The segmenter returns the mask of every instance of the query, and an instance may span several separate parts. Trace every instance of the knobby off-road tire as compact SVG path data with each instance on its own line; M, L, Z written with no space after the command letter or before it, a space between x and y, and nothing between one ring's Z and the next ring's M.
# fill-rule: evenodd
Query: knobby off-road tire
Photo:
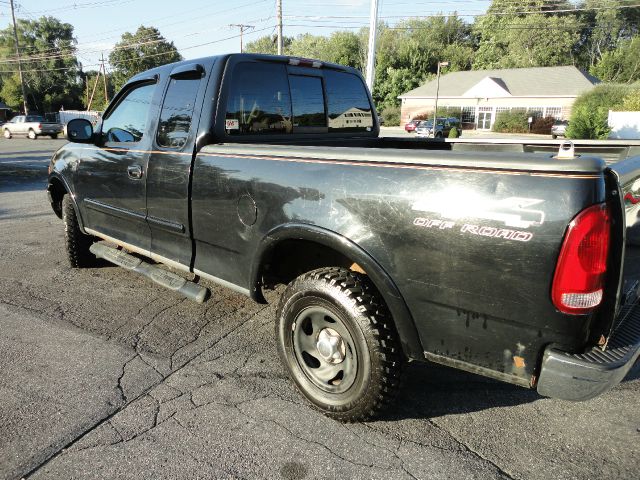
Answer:
M69 194L65 194L62 201L62 214L65 231L65 242L68 260L71 267L76 268L82 268L98 266L98 259L88 250L95 239L88 235L83 234L80 229L78 220L71 198Z
M362 421L376 417L394 397L398 388L401 368L403 361L397 332L385 304L367 276L341 268L334 267L315 270L302 275L290 283L281 297L277 313L276 334L278 352L289 374L302 394L319 410L331 418L346 422Z

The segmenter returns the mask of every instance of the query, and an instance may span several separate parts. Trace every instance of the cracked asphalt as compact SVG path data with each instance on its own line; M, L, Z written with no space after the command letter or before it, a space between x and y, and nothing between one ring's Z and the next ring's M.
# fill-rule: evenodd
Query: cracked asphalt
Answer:
M199 306L117 267L75 270L66 266L62 224L49 208L44 190L47 158L63 140L0 140L0 478L278 478L290 480L322 478L545 479L637 478L640 464L640 366L636 365L622 384L604 396L582 404L540 398L535 392L436 365L408 365L399 399L387 415L379 421L342 425L312 410L294 390L277 358L273 336L273 321L277 291L269 294L270 306L258 305L228 289L212 286L212 300Z

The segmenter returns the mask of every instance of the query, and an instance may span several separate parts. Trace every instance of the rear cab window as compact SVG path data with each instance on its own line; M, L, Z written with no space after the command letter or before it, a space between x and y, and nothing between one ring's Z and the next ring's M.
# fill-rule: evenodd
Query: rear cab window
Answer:
M283 63L251 61L241 61L232 66L227 93L224 131L228 136L279 135L296 134L372 132L374 127L373 111L365 85L358 75L329 68L312 68L290 67Z

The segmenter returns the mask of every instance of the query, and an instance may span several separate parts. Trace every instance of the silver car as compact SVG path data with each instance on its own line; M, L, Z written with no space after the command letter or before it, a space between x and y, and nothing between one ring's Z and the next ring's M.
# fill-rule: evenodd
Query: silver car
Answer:
M553 139L555 139L560 136L565 137L566 135L566 130L569 122L566 120L558 120L552 125L551 130L551 134Z

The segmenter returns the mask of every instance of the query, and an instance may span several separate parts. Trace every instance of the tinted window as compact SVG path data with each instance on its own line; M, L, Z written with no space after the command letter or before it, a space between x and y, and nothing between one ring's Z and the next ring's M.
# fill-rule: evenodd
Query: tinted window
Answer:
M292 132L291 113L291 104L286 70L284 65L267 64L243 62L235 66L231 80L231 86L227 103L226 122L226 130L230 135L245 134L269 134L288 133Z
M26 122L43 122L45 121L44 117L35 115L30 115L26 117Z
M294 133L298 128L311 127L327 127L324 101L324 97L321 78L295 75L290 75L289 80L292 100L293 120Z
M137 142L141 140L145 131L147 122L148 114L153 94L155 88L155 84L146 84L130 90L125 96L103 121L102 130L105 141L110 142Z
M172 78L169 85L162 108L158 129L157 140L158 145L163 147L180 148L186 143L190 128L196 98L200 82L200 79L178 79Z
M329 114L329 131L365 131L373 126L373 120L371 108L364 84L359 77L352 74L327 70L324 74Z

